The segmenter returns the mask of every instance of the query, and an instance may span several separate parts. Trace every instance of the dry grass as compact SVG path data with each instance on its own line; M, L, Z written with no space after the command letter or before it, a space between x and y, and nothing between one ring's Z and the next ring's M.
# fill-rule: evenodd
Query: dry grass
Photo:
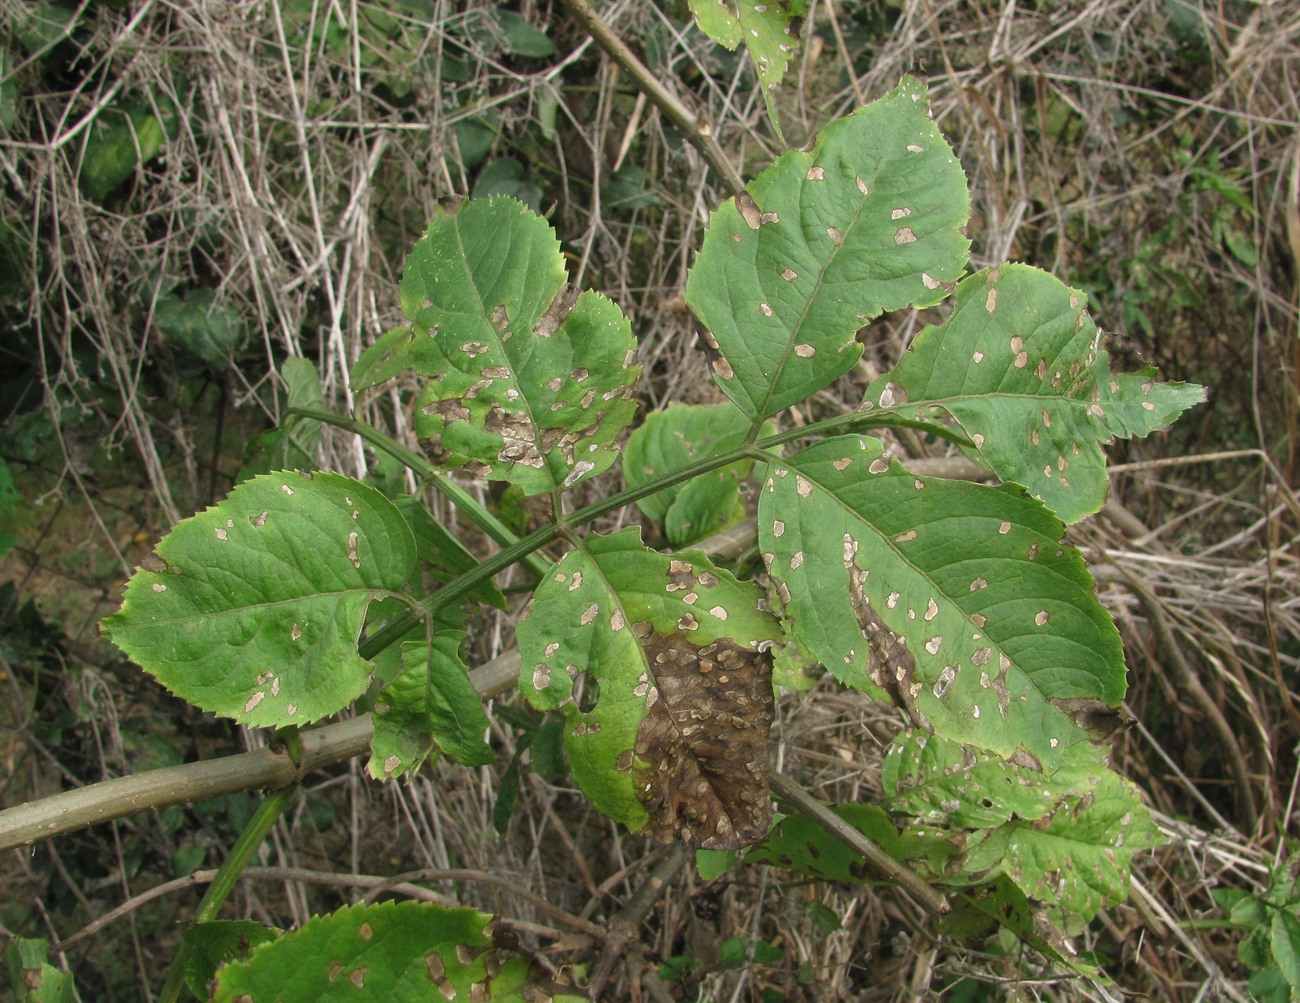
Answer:
M190 756L261 740L204 723L196 741L179 709L118 667L90 638L90 624L154 536L230 487L244 439L279 416L285 393L277 368L290 355L316 362L330 407L353 408L347 370L366 344L396 321L399 266L438 200L473 187L457 123L497 115L496 153L524 158L580 284L601 289L624 307L641 339L645 406L715 399L679 294L709 211L728 192L557 6L523 5L557 44L555 57L524 61L496 45L482 4L447 4L373 28L374 5L352 2L143 2L124 12L92 4L59 47L58 73L12 42L5 72L24 97L0 147L5 183L0 226L18 236L20 292L6 315L23 334L7 364L28 367L58 445L15 465L28 498L75 514L71 520L36 519L4 569L24 593L82 610L55 659L7 667L9 722L29 743L6 745L9 800L150 763L142 736L163 727ZM1194 922L1215 916L1212 887L1262 889L1293 836L1300 712L1292 684L1300 657L1295 476L1297 277L1300 272L1300 14L1292 3L1186 8L1202 31L1178 36L1169 19L1181 6L1148 0L1032 5L905 0L897 5L815 4L805 25L800 61L777 100L792 144L919 68L929 75L936 116L972 177L976 264L1027 259L1085 289L1120 350L1142 353L1169 377L1209 383L1213 402L1175 432L1123 450L1110 509L1077 531L1129 647L1133 726L1114 759L1147 793L1171 841L1138 864L1131 902L1104 915L1075 946L1103 957L1115 988L1070 979L1008 942L983 955L926 940L926 919L887 888L814 887L756 869L723 886L681 870L640 934L653 956L694 955L708 971L726 937L762 938L785 951L782 963L709 974L698 982L699 999L909 1000L931 997L958 975L992 985L991 995L1033 999L1246 998L1233 932ZM571 918L611 917L635 896L664 854L604 822L574 791L529 779L505 837L492 828L500 770L429 769L407 784L376 786L356 766L317 783L279 827L262 864L337 875L333 885L272 876L244 884L231 911L283 925L366 894L363 876L477 870L486 880L424 881L425 888L573 937ZM201 845L217 861L237 826L235 804L216 814L133 820L5 862L4 897L38 904L20 933L60 939L165 877L177 841ZM618 32L653 53L749 176L778 153L749 69L641 0L620 0L601 9ZM775 735L783 768L828 801L877 798L879 758L898 722L893 712L823 683L810 696L785 703ZM90 996L157 979L176 943L168 922L193 904L181 898L148 919L122 918L66 952ZM101 202L77 182L91 129L126 94L179 114L165 149ZM201 372L159 334L153 313L171 286L205 288L248 323L248 339L228 370ZM320 466L363 476L374 463L356 439L334 434L321 447ZM611 175L639 166L655 199L633 211L606 205ZM869 359L888 365L917 329L902 316L871 327ZM511 646L510 620L484 622L472 653L484 661ZM51 687L67 729L42 728L26 707ZM366 414L403 434L402 408L386 398L366 403ZM818 409L852 406L862 373L816 403ZM808 911L814 899L834 909L844 929L823 934ZM615 970L609 999L634 998L634 964ZM19 0L0 0L9 31L25 16ZM527 902L485 878L502 878L539 898ZM81 872L107 844L113 866ZM513 730L497 725L496 742L512 754ZM102 963L109 942L129 961ZM1231 230L1255 255L1233 254Z

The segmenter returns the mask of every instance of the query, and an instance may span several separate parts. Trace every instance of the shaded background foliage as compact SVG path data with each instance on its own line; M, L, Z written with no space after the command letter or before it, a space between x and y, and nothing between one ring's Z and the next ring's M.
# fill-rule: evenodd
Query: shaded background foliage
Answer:
M330 407L354 406L346 375L362 349L398 319L398 269L438 201L459 194L512 193L555 224L575 283L616 299L640 340L643 407L716 400L680 294L709 209L730 193L558 4L279 1L242 3L0 1L0 261L0 392L4 569L2 772L5 805L121 773L221 754L265 741L181 706L107 651L92 626L118 604L122 582L167 526L218 498L270 453L262 434L284 407L286 359L315 361ZM774 100L791 146L920 69L928 74L936 118L972 180L974 266L1010 259L1041 265L1090 295L1093 315L1117 348L1210 389L1210 403L1163 438L1118 446L1111 505L1076 530L1127 642L1136 725L1119 740L1116 764L1148 794L1171 841L1138 865L1132 902L1099 918L1083 941L1123 986L1171 1000L1223 979L1237 996L1268 956L1250 954L1250 916L1227 920L1234 893L1273 890L1282 907L1295 908L1285 870L1300 718L1292 691L1297 663L1295 448L1300 158L1300 15L1289 3L1205 5L1178 0L1031 4L906 1L812 4L794 65ZM359 763L314 780L266 849L267 874L244 883L239 914L289 924L362 895L357 877L450 866L502 875L575 913L608 908L635 890L654 860L567 789L551 736L525 708L508 708L494 734L499 766L470 772L435 766L404 788L369 784ZM784 885L775 871L744 885L681 878L642 936L704 998L910 998L911 987L1034 975L1033 960L935 948L906 937L905 908L886 890ZM9 856L0 870L0 922L7 932L58 940L86 998L136 998L170 959L186 896L160 897L72 943L78 930L155 885L218 863L251 810L251 795L136 817ZM696 32L679 6L630 0L601 7L602 15L711 127L748 178L780 152L750 65ZM782 705L775 737L785 767L827 800L871 800L896 713L822 684L812 699ZM905 313L870 325L863 362L805 410L814 419L851 406L917 333L917 318ZM326 431L316 453L320 467L382 479L400 476L353 438ZM464 902L545 925L546 915L482 882L456 889ZM510 616L472 627L471 664L510 647ZM368 401L366 413L402 433L410 422L396 395ZM520 809L501 827L498 793L515 784ZM1044 982L1030 992L1086 996L1084 986ZM496 491L522 527L529 508ZM942 455L943 443L908 442L915 454Z

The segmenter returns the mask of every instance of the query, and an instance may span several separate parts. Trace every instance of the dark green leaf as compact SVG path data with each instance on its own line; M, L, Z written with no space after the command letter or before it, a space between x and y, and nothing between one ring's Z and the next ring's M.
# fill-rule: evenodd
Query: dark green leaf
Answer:
M203 1000L209 997L209 987L220 967L229 962L246 960L257 946L274 941L281 935L280 931L251 920L233 920L229 921L212 921L201 923L185 931L183 938L191 950L186 959L186 983L197 999Z
M750 421L730 403L706 406L673 404L663 411L651 412L630 437L623 452L622 467L626 483L633 488L703 458L742 445L750 428ZM739 492L741 483L749 476L754 462L745 460L708 473L637 501L644 515L662 524L669 543L676 547L687 546L742 520L745 515Z

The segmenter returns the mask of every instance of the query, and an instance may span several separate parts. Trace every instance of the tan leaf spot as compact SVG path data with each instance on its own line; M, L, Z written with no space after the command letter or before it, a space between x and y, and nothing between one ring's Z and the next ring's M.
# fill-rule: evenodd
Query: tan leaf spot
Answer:
M981 590L987 587L988 583L987 579L980 577L976 577L970 584L969 591L973 592Z
M918 238L914 231L909 227L900 227L895 233L893 238L896 245L902 246L916 242Z
M584 626L588 625L593 622L598 612L598 604L593 602L585 609L580 618L580 623Z
M788 282L792 282L798 278L798 274L788 267L780 273L783 279Z
M903 543L910 542L917 538L917 531L913 529L897 535L893 538L895 543Z
M809 358L814 356L816 351L813 345L806 344L799 344L794 346L794 353L801 358Z
M809 169L806 175L806 180L811 181L820 181L824 180L825 174L824 168L818 166L814 166Z
M1050 619L1050 613L1046 611L1039 611L1036 615L1034 619L1035 624L1040 627L1046 625Z

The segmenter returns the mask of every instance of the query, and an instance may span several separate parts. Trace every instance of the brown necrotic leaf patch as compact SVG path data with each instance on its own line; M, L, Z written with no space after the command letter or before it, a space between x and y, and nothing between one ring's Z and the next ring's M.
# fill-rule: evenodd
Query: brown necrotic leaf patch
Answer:
M774 715L770 653L755 651L726 638L698 647L687 633L679 631L668 634L653 634L641 641L654 682L647 696L647 712L640 725L634 752L643 765L637 776L638 796L650 815L650 830L663 842L678 838L695 849L734 850L765 838L773 815L768 785L769 731Z

